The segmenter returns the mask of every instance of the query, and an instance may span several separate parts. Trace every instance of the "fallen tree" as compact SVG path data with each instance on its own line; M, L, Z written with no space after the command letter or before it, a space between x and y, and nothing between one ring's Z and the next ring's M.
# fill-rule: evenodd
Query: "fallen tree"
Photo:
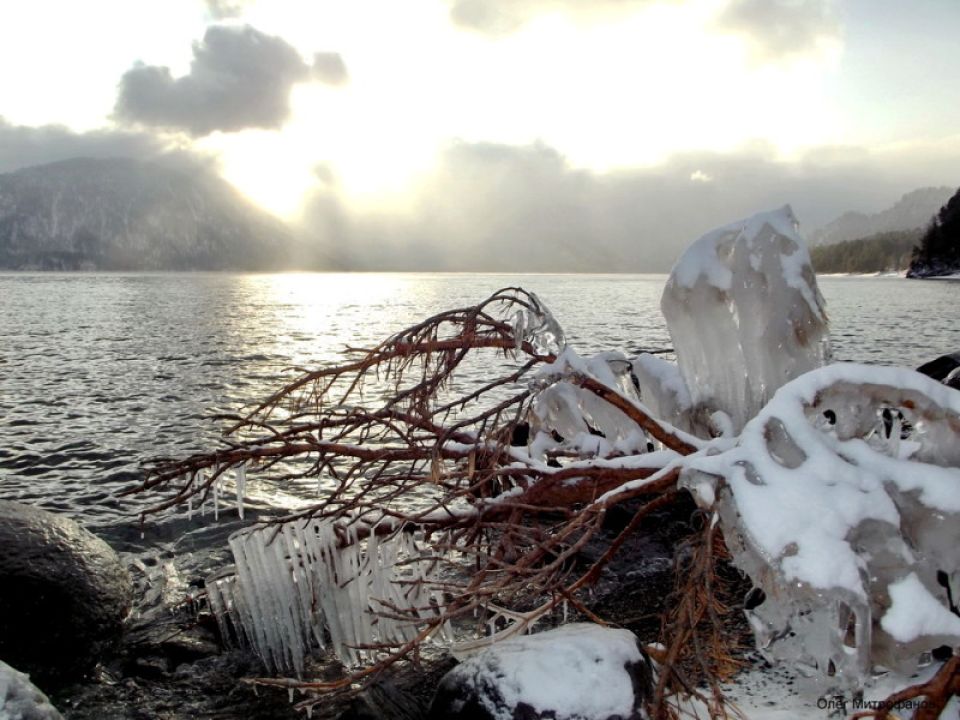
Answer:
M237 572L208 581L209 600L225 634L253 647L276 677L254 682L315 693L352 691L397 661L414 659L437 638L458 655L523 631L567 609L602 623L590 607L589 588L645 517L690 492L708 519L686 542L675 605L663 613L661 646L650 650L663 667L649 711L654 718L676 717L682 695L695 695L715 718L733 715L719 684L739 667L717 564L730 558L757 585L749 615L753 632L772 658L788 658L819 681L818 692L857 692L880 661L909 668L921 651L960 640L960 619L928 607L938 570L951 582L958 572L955 539L960 405L955 392L908 372L841 365L818 369L829 357L825 313L807 257L786 209L722 228L700 240L674 270L663 301L679 359L678 367L651 355L632 358L613 352L582 359L566 344L561 327L535 295L514 287L499 291L476 306L447 311L400 332L373 349L351 349L344 364L306 372L245 414L231 418L222 448L189 457L154 459L137 490L166 493L146 514L220 501L229 479L241 508L248 469L289 481L318 479L318 503L296 514L240 532L231 539ZM632 517L587 566L576 561L614 506L630 506ZM347 667L341 678L319 681L306 678L306 658L314 645L329 646ZM848 508L815 507L798 528L788 522L794 500L834 488ZM479 354L489 368L484 385L457 388L456 373ZM920 601L928 611L919 626L901 617L905 606ZM949 677L917 691L943 695L957 684ZM821 569L838 558L845 563L838 578ZM924 528L920 516L936 511L938 527ZM297 705L309 711L320 699L311 693ZM871 562L878 556L884 572L879 582Z

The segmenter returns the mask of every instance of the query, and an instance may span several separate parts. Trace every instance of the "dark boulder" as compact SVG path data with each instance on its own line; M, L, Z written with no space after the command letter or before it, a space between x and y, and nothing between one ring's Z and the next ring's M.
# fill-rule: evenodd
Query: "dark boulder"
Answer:
M960 352L957 352L939 357L917 368L917 371L943 383L949 387L960 390Z
M32 683L27 675L0 661L0 717L4 720L62 720L62 716L50 702L46 695Z
M644 717L644 703L652 697L655 682L652 664L631 632L583 623L564 626L546 632L503 640L469 657L447 674L441 682L429 712L428 720L494 720L507 717L517 720L638 720Z
M27 672L41 687L52 688L77 678L93 667L103 654L119 639L124 619L131 607L132 587L130 577L114 551L105 543L68 518L10 501L0 501L0 658Z

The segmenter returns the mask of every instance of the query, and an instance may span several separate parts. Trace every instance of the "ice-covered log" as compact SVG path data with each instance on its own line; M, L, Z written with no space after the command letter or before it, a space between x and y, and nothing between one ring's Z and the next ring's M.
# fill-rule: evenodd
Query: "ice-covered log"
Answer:
M784 383L827 362L830 354L826 315L805 244L797 231L797 222L789 205L711 231L689 247L672 270L660 302L677 356L679 367L694 404L712 411L720 410L730 416L736 433L752 418Z
M746 425L735 448L690 459L681 479L701 503L718 511L725 537L738 566L752 578L758 589L747 599L748 615L759 646L778 659L786 659L820 680L820 691L857 689L878 668L911 671L923 651L960 643L960 617L950 611L947 586L958 589L960 565L960 393L911 370L838 363L806 374L781 388L770 403Z

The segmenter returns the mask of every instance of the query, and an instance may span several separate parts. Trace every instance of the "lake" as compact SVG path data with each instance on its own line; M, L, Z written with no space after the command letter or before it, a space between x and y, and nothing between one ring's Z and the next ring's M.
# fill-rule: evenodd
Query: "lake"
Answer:
M344 345L369 346L405 326L444 309L475 304L502 286L521 286L538 294L565 328L569 342L582 354L616 348L628 354L671 346L659 306L665 275L323 274L20 274L0 275L0 496L79 516L90 527L131 523L138 504L116 498L115 492L137 481L139 461L162 453L175 455L210 447L220 428L209 416L259 399L278 387L285 368L333 362ZM822 277L819 282L828 305L835 359L913 367L942 354L960 350L960 283L911 281L893 277Z

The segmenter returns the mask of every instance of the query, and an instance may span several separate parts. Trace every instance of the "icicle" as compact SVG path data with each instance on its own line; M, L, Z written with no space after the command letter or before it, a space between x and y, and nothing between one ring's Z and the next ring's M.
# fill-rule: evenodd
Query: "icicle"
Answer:
M364 528L361 536L356 523L347 528L347 547L340 547L338 536L329 521L313 520L289 523L278 530L276 526L259 527L234 533L229 540L236 564L235 582L228 583L216 575L207 580L208 588L213 586L211 608L225 624L234 622L237 637L252 646L268 668L303 676L305 657L314 646L323 646L325 628L334 653L349 666L373 656L370 651L357 649L357 645L404 642L413 638L416 631L410 624L377 617L373 613L386 607L417 607L422 617L433 617L442 612L442 597L425 590L429 580L421 564L408 562L420 554L407 533L399 533L385 541L373 528Z
M236 470L236 493L238 514L240 519L244 519L244 508L246 481L246 477L245 464L240 464Z

